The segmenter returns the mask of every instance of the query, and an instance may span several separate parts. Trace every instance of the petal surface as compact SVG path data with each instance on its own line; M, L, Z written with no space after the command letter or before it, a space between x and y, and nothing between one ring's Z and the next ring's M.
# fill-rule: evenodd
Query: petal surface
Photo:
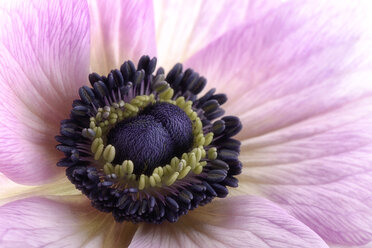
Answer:
M335 245L330 245L330 248L370 248L372 245L372 243L367 244L362 246L351 246Z
M159 0L161 1L154 1L156 32L156 37L158 48L159 65L169 69L177 62L183 62L200 49L219 37L227 31L245 22L254 20L261 17L271 9L275 9L280 3L280 1L232 0L222 1L205 0L185 1Z
M11 197L10 195L17 195L24 190L25 190L32 186L29 186L21 185L14 182L4 175L5 174L0 173L0 205L2 205L7 199Z
M41 183L61 171L54 166L60 154L56 152L54 137L59 131L59 121L67 117L70 104L77 95L77 88L86 81L89 68L89 14L87 6L84 1L5 1L0 4L1 19L0 24L0 131L3 135L0 138L0 171L18 183L31 184Z
M109 73L111 69L119 68L124 61L129 60L137 62L142 55L146 54L152 56L156 56L155 26L154 21L153 4L151 0L141 0L137 1L123 0L106 1L104 0L89 0L89 5L91 21L91 70L95 72L105 74Z
M20 200L6 204L0 208L0 246L5 248L16 247L51 247L55 248L60 247L101 247L110 248L112 247L127 246L135 230L135 225L131 223L122 223L121 225L115 224L111 215L99 212L91 207L89 201L79 196L75 197L62 197L51 199L37 197Z
M49 183L44 184L37 186L29 186L15 183L7 177L4 174L0 173L0 206L13 201L20 199L28 198L34 196L57 196L82 195L82 193L78 190L75 187L64 175Z
M174 224L166 223L159 225L153 225L141 224L141 225L134 236L130 247L212 247L234 247L277 248L281 247L289 248L294 247L298 248L303 247L329 247L313 231L291 216L285 211L266 200L258 197L250 196L231 197L229 201L223 200L217 200L207 206L198 208L189 213Z
M372 194L370 190L372 186L372 111L371 34L368 28L370 7L362 1L357 4L350 2L334 3L311 1L286 1L283 5L253 23L247 23L226 34L190 59L187 64L206 76L220 91L227 92L230 99L226 108L228 113L239 116L243 123L244 129L238 137L242 142L241 160L244 164L240 192L260 194L279 204L316 232L329 243L343 245L365 245L372 241Z

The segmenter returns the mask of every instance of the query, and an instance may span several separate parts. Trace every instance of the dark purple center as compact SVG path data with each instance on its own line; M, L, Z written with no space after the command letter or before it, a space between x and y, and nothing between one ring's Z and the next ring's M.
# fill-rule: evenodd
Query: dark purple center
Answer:
M107 136L108 143L116 147L115 164L120 164L125 160L131 160L134 164L134 173L138 175L142 174L151 175L155 167L167 165L174 156L181 156L183 152L188 152L191 147L193 139L192 128L192 124L189 118L182 109L172 104L166 103L156 103L156 104L146 107L138 116L124 120L111 129Z

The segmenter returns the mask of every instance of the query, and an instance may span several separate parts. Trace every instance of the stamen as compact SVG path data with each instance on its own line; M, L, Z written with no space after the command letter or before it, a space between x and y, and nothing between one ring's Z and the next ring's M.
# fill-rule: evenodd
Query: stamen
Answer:
M191 171L192 167L190 166L185 166L187 167L183 168L179 175L177 179L182 179Z
M97 149L94 155L94 159L97 160L99 160L102 154L104 147L104 145L102 144L100 144Z
M169 186L173 184L176 180L179 175L179 172L173 172L171 176L165 181L165 185Z
M113 165L110 163L108 162L104 164L104 171L106 175L111 175L114 171Z
M216 159L218 154L217 153L217 149L214 147L213 147L209 149L208 152L208 157L210 160L214 160Z
M203 168L198 162L198 165L194 168L193 173L195 173L197 175L201 173L203 169Z
M143 190L145 187L145 176L143 173L140 177L139 181L139 185L138 186L139 190Z
M91 149L92 153L94 153L95 154L98 149L98 148L102 143L103 145L103 141L102 138L97 138L92 142Z
M105 160L110 163L114 160L115 156L115 147L111 145L107 145L109 146L106 146L105 151L104 149L103 156L104 160Z

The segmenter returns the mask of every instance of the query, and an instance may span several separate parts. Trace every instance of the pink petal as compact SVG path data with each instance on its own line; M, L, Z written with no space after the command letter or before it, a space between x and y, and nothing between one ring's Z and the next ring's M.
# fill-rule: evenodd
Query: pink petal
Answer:
M204 47L227 31L247 21L253 21L262 16L279 5L281 1L248 1L244 0L224 1L204 0L186 1L158 0L154 2L156 29L156 35L157 39L159 64L165 68L169 68L177 62L183 62L200 49Z
M361 55L360 48L368 49L368 43L364 39L362 43L362 34L367 35L366 25L366 16L359 13L355 6L323 6L327 3L309 1L308 5L301 1L288 1L280 6L268 12L263 9L263 15L256 14L257 18L250 20L226 33L190 58L185 64L208 78L210 87L216 87L221 91L226 92L230 95L229 103L240 101L231 108L231 112L241 114L254 107L259 107L265 102L274 100L289 94L295 95L299 90L316 86L333 76L339 76L340 70L354 69L354 62ZM371 85L358 83L362 86L369 87ZM356 75L359 80L362 75ZM355 49L359 49L359 53L356 53ZM284 88L291 89L285 92ZM299 65L302 69L298 70ZM308 77L303 78L304 74Z
M84 218L87 222L86 216L82 215L84 210L93 211L76 204L76 206L64 204L41 198L30 198L22 200L16 201L5 205L0 208L0 245L7 244L14 242L18 242L23 245L17 247L40 247L44 246L55 247L78 247L87 241L88 231L86 227L84 230ZM97 243L95 247L99 247Z
M371 243L361 246L350 246L336 245L332 244L328 247L333 248L368 248L372 247L372 241Z
M206 206L193 211L174 224L167 223L160 225L141 225L134 236L130 247L200 247L254 247L256 248L265 247L277 248L281 247L289 248L294 247L298 248L311 247L328 247L313 231L291 216L285 211L268 201L258 197L248 196L243 197L233 197L228 200L224 200L216 201Z
M90 0L89 4L91 20L91 68L94 72L106 74L112 69L119 68L122 63L126 60L138 61L141 55L145 55L156 56L155 29L153 7L152 0L146 0L133 1L129 0L115 0L111 1L101 0Z
M302 1L290 1L254 23L248 23L228 33L193 57L188 64L209 78L222 91L227 92L232 100L227 108L227 113L238 115L241 119L245 128L239 137L243 142L241 157L245 167L241 181L245 183L250 191L261 194L286 208L296 217L310 227L328 242L343 245L364 245L372 241L372 194L370 190L372 186L372 86L370 33L366 26L370 23L370 9L362 3L347 5L320 3L312 1L304 5Z
M90 206L90 202L80 197L58 198L58 200L52 200L34 197L13 202L0 207L0 247L24 247L108 247L106 248L127 246L135 230L135 226L131 223L121 223L121 225L115 224L112 218L109 214L102 213Z
M49 1L45 2L35 1L6 1L0 5L0 60L0 130L2 134L0 138L0 171L16 182L27 184L41 183L60 171L54 166L59 155L54 148L55 143L54 137L59 131L59 121L67 117L69 104L76 97L78 87L86 81L88 72L89 54L89 40L88 9L85 3L81 1Z

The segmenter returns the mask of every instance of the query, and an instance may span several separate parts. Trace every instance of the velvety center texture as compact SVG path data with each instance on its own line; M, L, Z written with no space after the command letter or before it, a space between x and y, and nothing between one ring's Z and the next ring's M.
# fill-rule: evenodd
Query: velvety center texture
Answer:
M157 103L147 107L137 116L127 119L119 123L113 128L109 132L107 137L108 143L114 146L116 150L116 155L113 163L120 164L125 160L131 160L134 164L134 174L138 175L142 174L150 175L155 167L166 165L173 157L182 155L182 153L187 152L191 147L193 139L192 126L191 121L184 111L175 105L167 103Z

